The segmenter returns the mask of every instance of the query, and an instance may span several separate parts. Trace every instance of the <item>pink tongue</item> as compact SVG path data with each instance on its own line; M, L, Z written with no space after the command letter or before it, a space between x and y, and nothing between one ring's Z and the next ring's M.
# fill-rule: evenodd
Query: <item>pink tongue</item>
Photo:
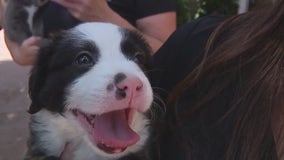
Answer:
M119 148L124 148L132 145L136 143L140 139L139 135L132 130L129 125L128 122L125 110L118 110L120 111L115 111L96 116L95 119L95 125L93 135L96 142L97 143L102 143L109 146Z

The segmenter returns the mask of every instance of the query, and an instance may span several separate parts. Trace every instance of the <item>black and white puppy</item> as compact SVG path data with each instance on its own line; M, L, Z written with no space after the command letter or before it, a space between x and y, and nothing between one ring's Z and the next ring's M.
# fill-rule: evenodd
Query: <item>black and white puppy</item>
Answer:
M126 30L114 25L106 23L84 23L53 37L50 46L41 49L39 55L37 63L33 67L30 78L29 85L30 96L32 101L30 108L31 117L30 128L31 133L29 141L29 149L25 159L39 159L39 157L46 157L58 159L62 153L66 144L73 146L74 150L72 154L73 160L116 160L124 156L141 150L144 145L149 134L149 130L148 119L145 113L149 110L153 100L153 93L149 81L145 74L150 65L151 51L149 46L140 35L133 31Z
M68 29L79 24L81 22L74 18L67 10L67 9L49 0L7 0L7 5L4 17L4 28L5 34L8 38L10 40L20 45L23 41L31 36L40 36L46 38L52 33L62 30ZM55 14L51 12L56 12L57 16L55 16L51 21L48 17L46 20L46 14ZM39 43L40 47L42 42L44 46L44 41Z
M40 8L48 2L48 0L8 0L7 2L7 6L4 19L4 28L5 34L10 40L15 42L19 44L21 44L24 40L33 35L38 36L43 36L43 23L41 19L37 19L36 16Z

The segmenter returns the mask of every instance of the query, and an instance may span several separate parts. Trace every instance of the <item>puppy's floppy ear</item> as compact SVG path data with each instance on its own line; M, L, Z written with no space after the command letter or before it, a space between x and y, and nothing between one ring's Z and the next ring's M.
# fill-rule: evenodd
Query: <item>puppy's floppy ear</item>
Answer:
M33 114L39 111L43 107L40 101L41 90L45 82L47 75L48 71L49 61L52 55L53 49L53 44L52 39L49 44L46 46L42 47L39 51L39 52L36 63L34 64L30 74L29 81L29 95L31 99L31 103L30 107L28 111L29 113Z

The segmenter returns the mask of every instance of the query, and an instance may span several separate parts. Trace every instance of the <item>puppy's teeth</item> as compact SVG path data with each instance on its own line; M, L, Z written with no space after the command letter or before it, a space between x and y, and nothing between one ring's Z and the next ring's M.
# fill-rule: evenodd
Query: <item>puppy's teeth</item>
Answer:
M116 149L112 152L117 153L121 153L122 151L122 149Z
M95 123L95 119L92 119L91 122L93 125Z
M113 148L113 147L109 145L105 145L106 147Z

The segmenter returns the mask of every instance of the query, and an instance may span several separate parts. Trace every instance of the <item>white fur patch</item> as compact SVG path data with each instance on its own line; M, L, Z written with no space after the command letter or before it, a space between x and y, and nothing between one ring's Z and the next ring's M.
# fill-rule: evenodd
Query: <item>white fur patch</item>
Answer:
M28 15L28 19L27 20L29 27L30 31L33 31L33 20L35 12L38 10L38 9L39 8L34 5L29 5L31 6L24 7Z

